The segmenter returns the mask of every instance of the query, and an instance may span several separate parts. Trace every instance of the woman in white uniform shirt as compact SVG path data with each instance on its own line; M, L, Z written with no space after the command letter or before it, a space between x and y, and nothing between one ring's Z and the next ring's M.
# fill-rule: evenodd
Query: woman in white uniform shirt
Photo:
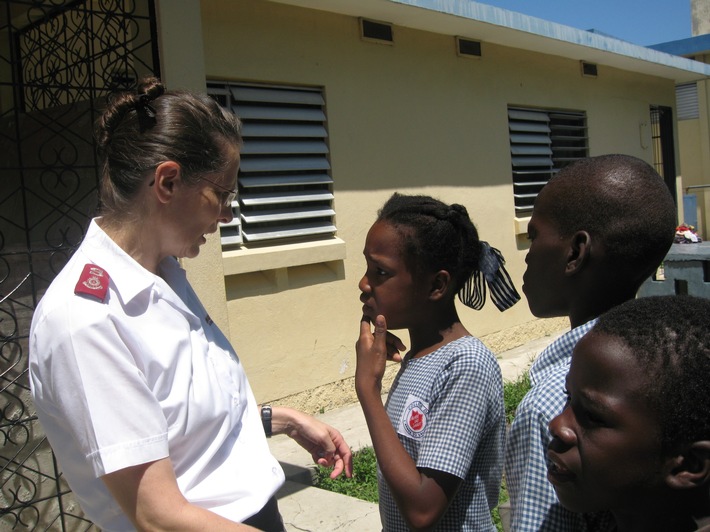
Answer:
M260 412L236 354L200 303L175 258L196 257L207 233L217 232L219 223L231 221L241 143L240 121L205 95L166 91L157 79L147 79L135 93L122 94L111 101L97 125L97 141L102 155L102 216L93 220L82 244L46 292L33 317L30 344L30 377L37 413L67 479L88 517L104 530L242 530L247 524L266 530L284 530L274 494L283 482L283 472L269 451ZM303 413L283 407L272 408L272 433L286 433L308 450L320 465L335 465L333 476L351 473L351 451L338 431Z

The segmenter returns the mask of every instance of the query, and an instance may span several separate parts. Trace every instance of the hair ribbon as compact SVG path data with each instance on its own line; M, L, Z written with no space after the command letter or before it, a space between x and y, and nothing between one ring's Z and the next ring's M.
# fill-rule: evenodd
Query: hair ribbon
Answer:
M507 310L520 300L520 295L516 290L508 273L504 266L505 260L500 251L492 247L486 241L481 241L481 254L479 262L479 267L466 282L458 294L459 299L467 306L479 311L484 305L486 298L486 284L490 291L492 301L500 311Z

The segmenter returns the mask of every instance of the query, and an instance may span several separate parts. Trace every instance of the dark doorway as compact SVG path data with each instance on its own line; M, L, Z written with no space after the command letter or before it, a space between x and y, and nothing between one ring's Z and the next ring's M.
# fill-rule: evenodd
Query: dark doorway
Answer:
M653 148L653 154L654 166L656 170L664 179L674 199L677 200L676 187L676 177L677 173L676 168L673 126L673 111L671 107L657 106L651 106L651 128Z

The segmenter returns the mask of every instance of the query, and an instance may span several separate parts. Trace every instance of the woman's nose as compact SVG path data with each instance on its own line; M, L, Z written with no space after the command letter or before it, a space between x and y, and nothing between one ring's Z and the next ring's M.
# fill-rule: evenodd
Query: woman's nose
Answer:
M218 222L222 223L230 223L233 219L234 215L231 204L228 206L223 205L221 208Z

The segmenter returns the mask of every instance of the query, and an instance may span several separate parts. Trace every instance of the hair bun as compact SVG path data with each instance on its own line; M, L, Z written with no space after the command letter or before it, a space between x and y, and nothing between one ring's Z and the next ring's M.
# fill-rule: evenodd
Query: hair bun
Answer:
M136 91L138 97L145 102L150 102L165 93L166 89L163 83L158 79L154 77L150 77L142 80L139 84Z
M447 215L446 219L453 223L460 221L462 217L468 218L468 214L467 210L463 205L457 204L451 204L449 210L447 211Z

